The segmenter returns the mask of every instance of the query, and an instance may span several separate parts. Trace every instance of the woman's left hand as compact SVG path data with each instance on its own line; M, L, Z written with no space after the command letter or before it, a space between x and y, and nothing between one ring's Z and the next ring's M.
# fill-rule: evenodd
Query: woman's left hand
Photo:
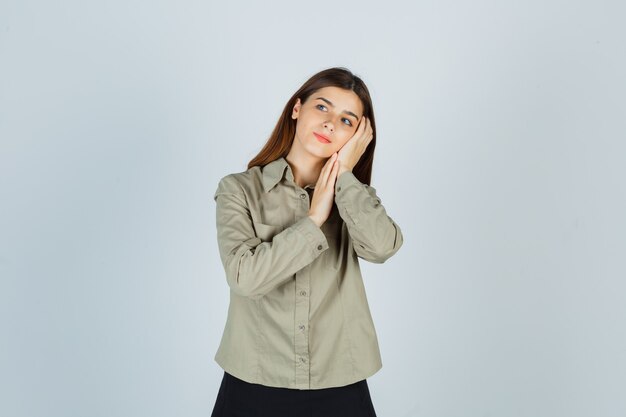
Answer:
M355 133L342 147L338 152L337 159L339 163L339 170L337 176L346 171L351 171L357 163L367 147L369 143L373 138L373 131L369 119L363 116Z

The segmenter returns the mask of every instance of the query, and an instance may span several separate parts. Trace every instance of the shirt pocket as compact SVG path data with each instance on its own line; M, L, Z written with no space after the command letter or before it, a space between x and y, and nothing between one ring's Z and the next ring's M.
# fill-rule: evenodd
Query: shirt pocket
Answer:
M343 253L341 237L342 225L341 219L328 219L322 226L322 230L326 237L329 246L327 250L322 253L324 267L333 271L339 270L341 266Z
M258 222L254 224L254 226L256 232L256 236L260 238L263 242L270 242L276 234L280 233L283 229L283 227L279 225L269 225Z

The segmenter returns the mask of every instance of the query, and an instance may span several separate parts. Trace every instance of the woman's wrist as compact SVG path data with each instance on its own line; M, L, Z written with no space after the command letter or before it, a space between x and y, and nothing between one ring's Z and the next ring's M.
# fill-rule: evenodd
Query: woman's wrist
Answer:
M308 216L319 228L323 223L324 222L316 217L316 216L309 214Z

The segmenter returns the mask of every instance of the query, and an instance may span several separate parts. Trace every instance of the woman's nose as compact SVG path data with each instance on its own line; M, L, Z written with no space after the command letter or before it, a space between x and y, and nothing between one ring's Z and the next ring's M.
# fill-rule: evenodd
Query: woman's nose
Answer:
M329 130L333 131L333 127L332 123L328 122L325 122L324 125L324 127L329 129Z

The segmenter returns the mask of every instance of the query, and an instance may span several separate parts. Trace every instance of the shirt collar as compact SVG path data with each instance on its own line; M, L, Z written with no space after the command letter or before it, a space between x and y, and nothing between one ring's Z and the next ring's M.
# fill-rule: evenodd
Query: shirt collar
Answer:
M289 181L294 182L293 173L290 166L284 157L281 157L265 165L262 169L262 181L265 192L268 192L286 176ZM305 190L307 188L313 189L315 188L315 184L314 184L304 186Z
M262 170L262 179L264 191L267 192L275 186L282 179L285 174L285 169L287 169L287 177L293 182L293 174L289 165L284 157L281 157L265 165Z

